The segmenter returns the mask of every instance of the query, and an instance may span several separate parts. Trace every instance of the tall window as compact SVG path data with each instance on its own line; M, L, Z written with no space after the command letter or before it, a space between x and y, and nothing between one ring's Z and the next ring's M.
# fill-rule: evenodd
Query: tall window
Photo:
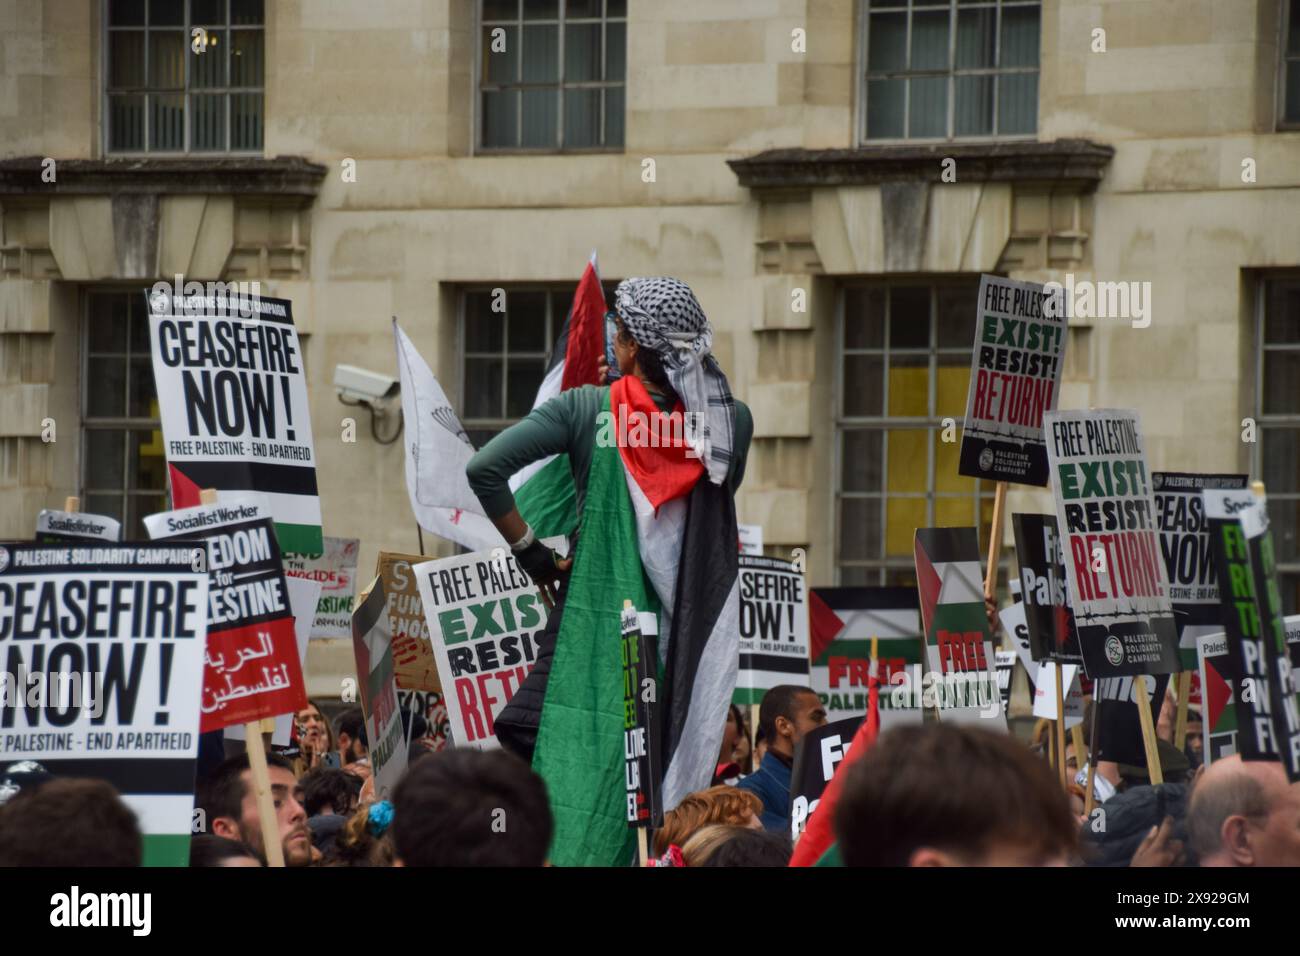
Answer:
M497 286L503 295L487 287L465 290L461 300L463 349L461 415L464 427L476 448L530 412L551 360L555 343L573 301L574 285L560 287ZM612 303L617 281L603 283L606 302Z
M919 527L976 526L983 537L991 521L994 484L958 475L960 425L964 416L970 372L978 281L967 280L941 284L894 283L844 287L841 294L840 352L837 382L838 510L836 555L841 585L910 585L914 583L914 531ZM943 418L952 418L955 426L945 443Z
M122 522L124 539L145 539L142 517L166 509L166 470L156 391L151 364L148 319L144 295L135 290L129 292L93 293L88 296L83 339L81 485L82 510L113 516Z
M1290 128L1300 127L1300 0L1288 0L1285 6L1281 69L1281 88L1279 100L1280 125Z
M263 145L264 1L258 0L108 0L105 97L106 148L110 152L200 152L204 153L261 152Z
M480 53L480 146L484 149L533 149L541 151L620 149L624 141L626 21L626 0L481 0Z
M1040 16L1039 0L871 0L863 5L865 68L864 123L864 140L954 139L1033 136L1037 128Z
M1264 481L1285 613L1293 614L1300 610L1300 413L1300 394L1295 387L1300 378L1300 278L1264 280L1261 289L1263 306L1257 331L1256 418L1259 427L1255 452L1257 457L1253 471Z

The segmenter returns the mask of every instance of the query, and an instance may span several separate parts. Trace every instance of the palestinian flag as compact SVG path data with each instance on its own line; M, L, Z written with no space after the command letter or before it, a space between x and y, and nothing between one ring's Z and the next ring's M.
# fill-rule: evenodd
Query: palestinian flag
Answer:
M598 364L605 351L604 318L607 310L593 252L577 287L571 307L552 354L552 362L538 391L533 407L538 407L565 390L589 384L598 385ZM510 485L520 511L539 537L570 534L576 526L576 498L568 456L563 454L548 457L526 467L511 478Z
M926 637L926 670L939 676L934 685L941 712L946 718L964 722L981 720L986 706L991 708L995 699L1000 729L1006 729L996 677L991 637L985 608L977 532L972 528L920 528L915 532L914 553L922 622Z
M877 659L872 659L870 667L867 715L853 738L846 755L835 771L796 845L789 864L792 868L822 865L842 865L837 862L821 862L835 846L833 827L834 811L844 787L848 767L863 757L874 744L880 733L879 682L877 674Z
M616 445L597 443L589 472L583 526L565 596L563 614L541 717L532 767L545 779L557 827L550 857L556 865L624 866L634 857L634 833L629 827L624 769L624 695L619 634L622 602L658 614L659 703L664 774L662 793L664 810L672 809L687 793L709 786L737 673L739 653L739 584L735 508L729 488L708 482L699 459L686 456L686 446L628 447L622 435ZM640 381L623 377L610 388L610 410L617 420L620 403L647 415L658 411Z

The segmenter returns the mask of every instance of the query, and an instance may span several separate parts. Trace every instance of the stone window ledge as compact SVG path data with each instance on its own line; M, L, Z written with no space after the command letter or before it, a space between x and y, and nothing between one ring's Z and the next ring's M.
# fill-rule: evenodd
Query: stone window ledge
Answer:
M912 144L817 150L794 148L768 150L752 156L727 161L742 186L755 190L870 185L891 182L942 182L944 158L956 159L957 182L1046 182L1085 188L1096 186L1114 154L1114 147L1081 139L1060 139L1050 142L937 143L930 145Z
M44 158L28 157L0 160L0 196L157 194L161 195L210 195L217 194L316 197L327 168L297 156L268 157L214 158L178 157L174 158L56 159L54 182L43 182Z

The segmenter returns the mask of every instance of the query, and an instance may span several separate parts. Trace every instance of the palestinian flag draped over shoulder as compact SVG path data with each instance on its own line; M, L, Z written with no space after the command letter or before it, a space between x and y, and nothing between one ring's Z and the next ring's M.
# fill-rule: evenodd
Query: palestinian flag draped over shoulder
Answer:
M557 826L550 858L557 865L623 866L631 860L635 841L627 820L620 617L623 600L631 600L638 610L659 612L659 698L664 776L663 807L670 810L688 793L708 786L714 769L737 672L739 649L738 535L731 489L705 480L701 461L688 455L685 443L629 447L625 436L598 435L589 472L584 514L539 728L533 767L546 781ZM639 379L624 377L609 388L611 422L623 423L659 413Z
M604 350L604 317L607 312L594 251L585 268L554 350L551 364L538 391L533 407L538 407L565 390L589 384L598 385L598 365ZM510 486L515 495L517 507L539 537L570 534L576 526L576 498L568 456L560 454L532 463L512 477Z

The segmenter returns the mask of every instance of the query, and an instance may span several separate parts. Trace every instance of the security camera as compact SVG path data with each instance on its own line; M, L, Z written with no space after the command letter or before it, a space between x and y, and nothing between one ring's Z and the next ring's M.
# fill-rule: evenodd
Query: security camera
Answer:
M337 365L335 369L334 384L339 400L345 404L365 406L370 413L371 434L378 444L392 444L400 434L403 426L402 408L392 401L400 392L400 382L388 375L349 365ZM376 420L390 417L395 412L398 424L390 437L384 438L380 436Z
M361 403L374 407L384 400L394 397L400 389L400 383L390 376L349 365L338 365L335 370L334 386L341 401L353 403Z

